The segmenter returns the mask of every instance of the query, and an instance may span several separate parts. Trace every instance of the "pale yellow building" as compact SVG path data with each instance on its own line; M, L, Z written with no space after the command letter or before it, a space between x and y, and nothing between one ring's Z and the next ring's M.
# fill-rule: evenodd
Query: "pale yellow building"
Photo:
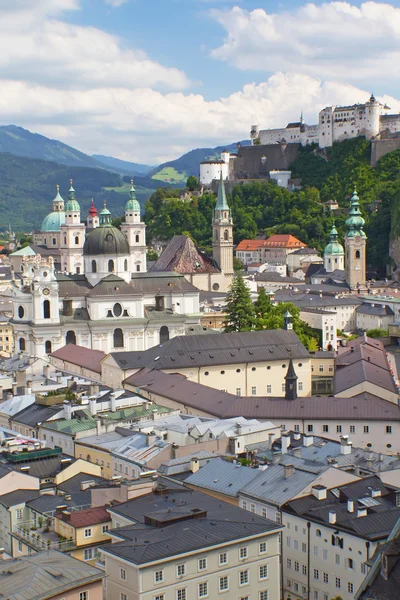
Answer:
M13 329L12 325L9 321L9 318L3 315L0 315L0 356L7 357L11 357L14 353L14 344Z
M54 525L55 533L66 540L70 542L73 547L68 553L75 558L79 560L95 564L97 557L98 548L109 541L109 537L108 533L111 523L111 518L105 507L97 507L82 510L74 511L63 510L55 514Z

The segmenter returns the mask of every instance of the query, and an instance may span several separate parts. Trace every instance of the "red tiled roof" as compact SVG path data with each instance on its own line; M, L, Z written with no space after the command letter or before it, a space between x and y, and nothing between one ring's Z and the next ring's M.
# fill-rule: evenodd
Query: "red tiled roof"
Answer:
M67 519L63 517L63 513L56 513L55 517L67 523L76 528L86 527L92 525L94 525L111 521L111 517L105 507L99 507L82 510L72 511Z
M106 355L103 351L93 350L73 344L68 344L50 354L50 356L93 371L97 373L101 373L101 361Z
M290 234L274 234L266 240L242 240L237 246L236 250L243 251L252 251L257 250L263 248L285 248L289 249L296 248L303 248L307 245Z

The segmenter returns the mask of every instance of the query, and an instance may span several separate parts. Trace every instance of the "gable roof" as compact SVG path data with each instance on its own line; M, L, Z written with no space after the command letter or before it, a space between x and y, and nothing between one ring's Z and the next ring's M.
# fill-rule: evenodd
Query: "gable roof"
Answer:
M151 271L176 271L182 274L209 273L218 273L219 271L215 262L204 253L198 250L191 238L183 235L175 235L164 250L159 258L153 266Z
M106 355L103 351L90 349L73 344L68 344L50 354L50 356L93 371L100 374L101 372L101 361Z
M168 369L224 364L233 364L279 360L293 358L310 358L309 353L293 331L279 330L270 330L235 333L225 333L214 335L177 336L167 342L144 351L120 352L110 354L121 369L149 368Z
M104 576L104 572L64 553L49 550L45 552L41 552L15 559L8 560L4 565L4 569L0 571L0 588L2 596L8 600L43 600L47 598L61 597L65 592L102 580Z

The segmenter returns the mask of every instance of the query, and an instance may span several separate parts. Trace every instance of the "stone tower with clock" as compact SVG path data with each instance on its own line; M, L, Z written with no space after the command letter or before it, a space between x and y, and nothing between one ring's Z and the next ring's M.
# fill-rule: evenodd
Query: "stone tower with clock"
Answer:
M363 229L365 222L361 214L359 200L356 189L355 189L351 199L349 215L346 221L347 232L345 238L345 268L346 280L351 290L356 290L365 286L366 278L366 242L367 238Z
M213 257L221 272L226 275L233 275L234 271L233 266L233 223L230 208L227 202L224 182L221 174L218 191L218 195L212 224L213 236L213 240L212 244L213 250Z
M24 258L21 273L21 282L19 286L14 287L14 311L13 320L15 340L15 347L20 351L37 356L48 354L53 351L54 347L58 347L60 343L60 335L59 330L60 322L58 285L54 271L54 261L52 257L43 258L38 255Z

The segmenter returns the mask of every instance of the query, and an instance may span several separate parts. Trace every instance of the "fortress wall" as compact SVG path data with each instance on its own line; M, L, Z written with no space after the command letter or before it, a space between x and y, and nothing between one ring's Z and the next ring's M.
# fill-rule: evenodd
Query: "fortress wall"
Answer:
M378 160L390 152L396 150L400 148L400 137L398 138L383 140L373 140L371 143L371 161L370 163L372 167L376 167Z

